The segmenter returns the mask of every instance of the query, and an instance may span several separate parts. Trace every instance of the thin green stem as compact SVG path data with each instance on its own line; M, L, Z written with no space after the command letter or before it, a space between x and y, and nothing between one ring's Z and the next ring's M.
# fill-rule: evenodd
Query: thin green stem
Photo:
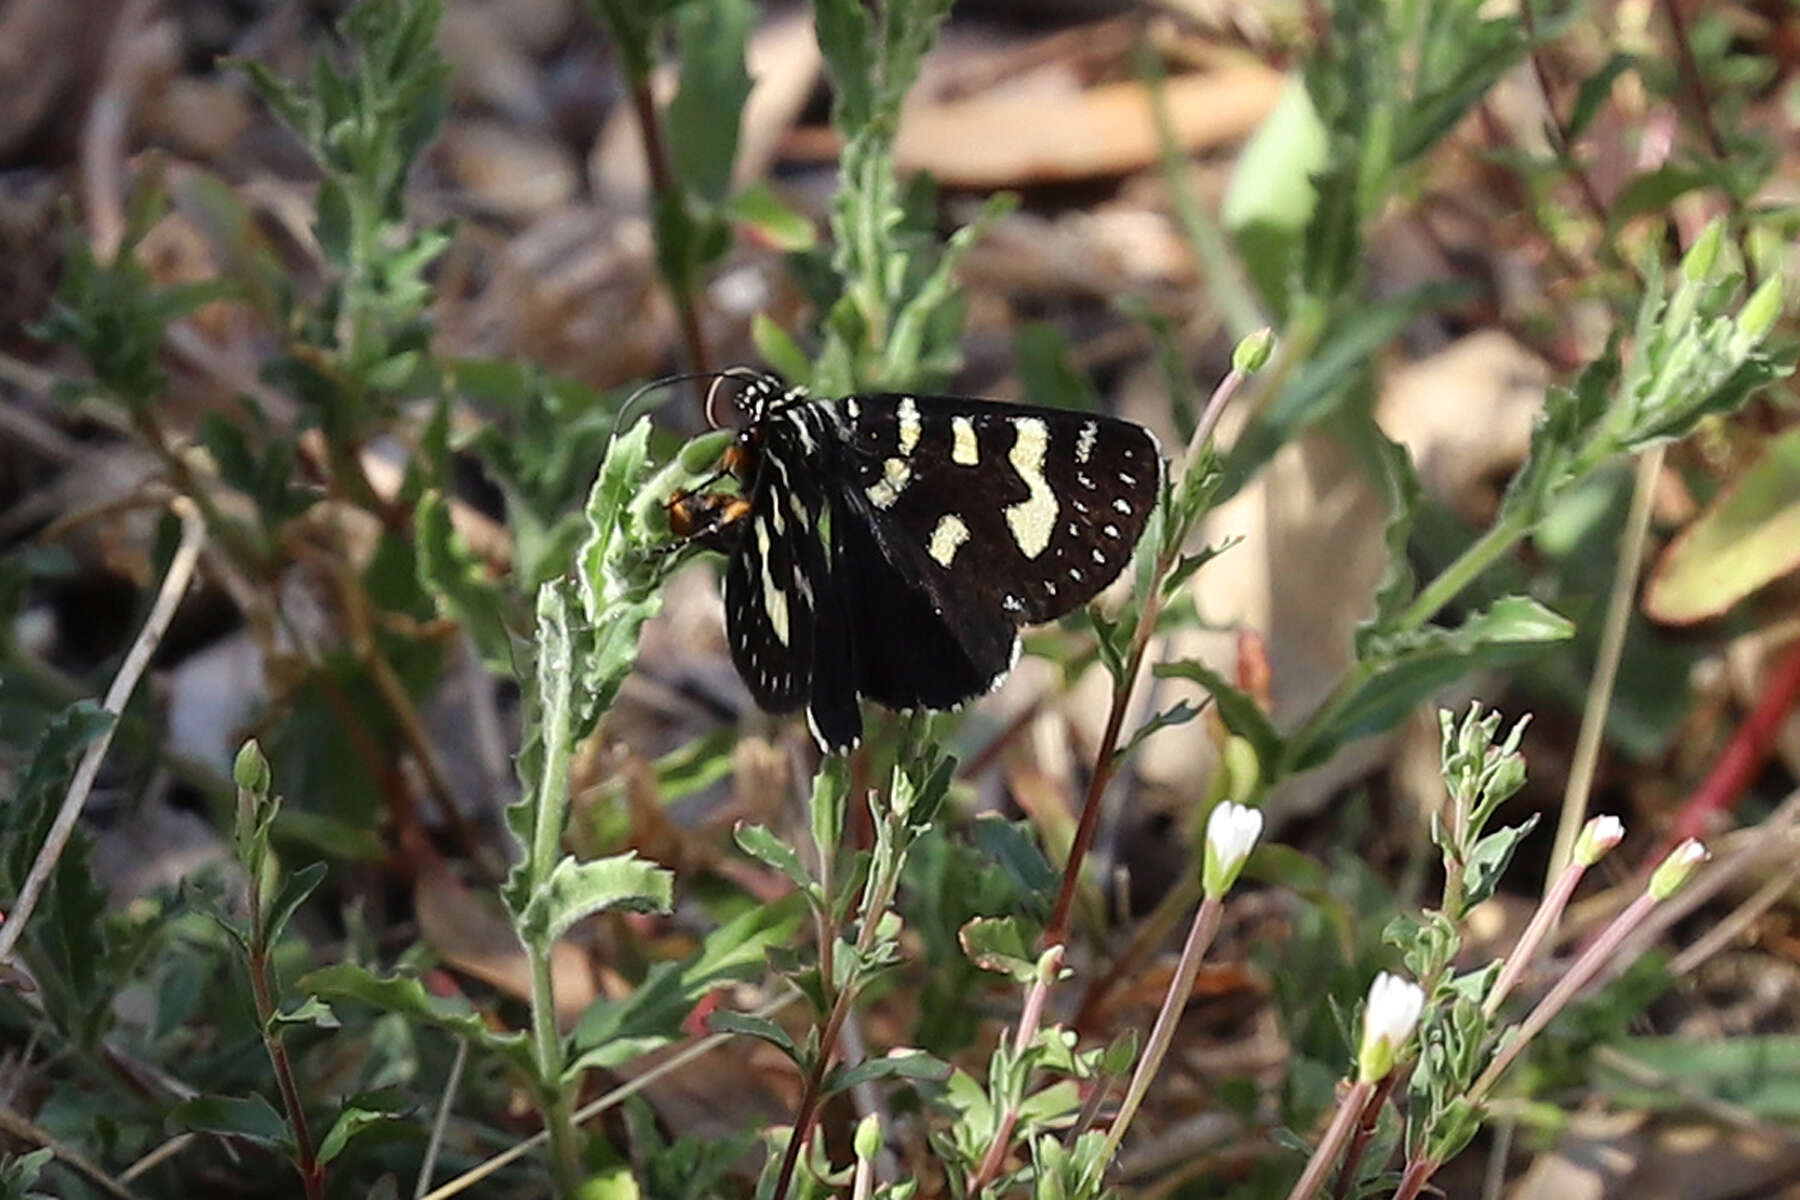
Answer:
M324 1170L317 1160L299 1090L283 1040L274 1024L277 1008L271 983L271 966L264 934L262 899L264 863L250 864L248 965L260 1034L275 1077L294 1141L295 1166L309 1200L324 1200Z
M1486 531L1421 591L1397 619L1396 626L1401 632L1419 629L1465 588L1508 552L1530 532L1533 521L1516 515L1501 520Z
M1637 583L1645 554L1656 483L1664 460L1664 444L1657 444L1639 458L1630 505L1616 561L1609 600L1572 765L1562 801L1556 838L1544 883L1546 897L1571 859L1585 821L1605 728L1632 615Z

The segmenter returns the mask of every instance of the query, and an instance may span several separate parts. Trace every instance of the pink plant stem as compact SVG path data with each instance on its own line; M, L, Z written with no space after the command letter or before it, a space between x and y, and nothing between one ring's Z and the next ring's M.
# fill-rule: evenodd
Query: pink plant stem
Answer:
M1582 954L1511 1036L1502 1045L1486 1069L1469 1091L1467 1100L1478 1105L1526 1045L1598 974L1629 934L1645 920L1659 902L1654 895L1646 891L1631 903Z
M1578 861L1571 861L1563 870L1548 893L1543 897L1483 1005L1483 1014L1491 1018L1497 1011L1504 999L1516 985L1535 957L1539 947L1561 916L1587 868Z
M1013 1043L1013 1056L1022 1055L1037 1035L1050 988L1059 973L1064 951L1062 945L1056 945L1047 953L1024 1003ZM995 1136L970 1182L967 1191L971 1197L978 1196L1001 1169L1020 1115L1018 1107L1013 1104L1004 1111L996 1128Z
M1393 1200L1416 1200L1439 1165L1430 1159L1417 1159L1408 1163L1403 1174L1402 1179L1394 1195Z
M1358 1080L1342 1099L1324 1136L1312 1154L1301 1177L1289 1194L1288 1200L1310 1200L1319 1193L1332 1167L1351 1135L1375 1086L1375 1082Z
M1192 989L1201 961L1217 933L1222 917L1222 900L1208 895L1198 908L1174 976L1167 991L1143 1052L1131 1078L1121 1109L1111 1126L1101 1159L1111 1161L1166 1054Z

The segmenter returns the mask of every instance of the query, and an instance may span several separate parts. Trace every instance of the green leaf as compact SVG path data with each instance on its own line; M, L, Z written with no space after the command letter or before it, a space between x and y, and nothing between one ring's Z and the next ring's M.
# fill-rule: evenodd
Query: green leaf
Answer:
M1617 80L1628 71L1635 71L1638 64L1636 56L1623 52L1615 51L1599 71L1583 79L1567 121L1566 136L1572 141L1581 137L1610 95Z
M818 243L818 233L812 221L780 199L765 181L757 181L731 197L725 211L729 219L752 230L761 242L778 251L793 253L812 249ZM790 379L804 378L804 372L797 374L779 371ZM753 327L753 336L761 350L761 338ZM766 320L759 312L757 318Z
M982 969L1004 974L1022 984L1033 983L1038 975L1037 954L1023 924L1017 917L980 917L967 922L959 932L959 940L967 957Z
M311 864L294 872L285 879L279 891L265 911L264 927L261 932L262 944L271 948L278 943L294 913L319 885L328 870L326 864L321 862Z
M844 826L849 783L847 762L843 756L831 755L823 761L815 778L809 805L812 834L822 864L830 864L835 861Z
M1521 824L1504 828L1484 837L1475 845L1464 868L1464 912L1488 899L1496 889L1520 842L1535 828L1542 814L1533 814Z
M1238 154L1221 204L1220 221L1231 234L1266 303L1279 308L1285 305L1288 282L1300 236L1313 216L1318 200L1313 178L1326 162L1328 136L1304 82L1294 77Z
M1653 620L1680 625L1719 616L1756 590L1800 566L1800 429L1791 429L1767 441L1762 458L1731 482L1664 552L1652 573L1643 607Z
M16 894L47 837L77 759L90 743L111 731L115 718L92 701L80 700L59 712L40 734L12 800L0 808L0 872L9 894Z
M521 937L538 946L549 945L580 920L595 913L617 909L641 913L666 913L672 906L674 873L652 862L638 859L634 850L620 855L583 862L567 856L558 861L546 881L534 891L518 923Z
M296 1007L275 1013L269 1020L269 1031L274 1033L287 1026L304 1026L329 1029L339 1028L341 1024L332 1009L316 996L309 996Z
M1373 629L1384 630L1390 628L1412 599L1414 582L1408 554L1411 533L1422 499L1422 487L1406 448L1388 438L1371 419L1356 421L1358 440L1375 464L1375 474L1388 509L1384 530L1386 564L1375 598L1375 612L1367 624Z
M15 1155L11 1153L0 1155L0 1196L7 1200L37 1200L45 1194L33 1188L42 1170L54 1158L54 1151L47 1146L38 1150Z
M299 979L299 987L322 998L357 1001L463 1038L482 1050L498 1055L530 1077L535 1069L532 1052L523 1034L516 1032L497 1032L463 999L429 996L418 979L405 976L379 977L360 965L342 962L315 971Z
M202 1095L177 1104L167 1114L168 1123L178 1128L244 1139L286 1153L291 1146L288 1127L282 1115L261 1096L237 1097L218 1095Z
M771 1020L750 1014L719 1010L708 1016L708 1026L713 1032L740 1034L758 1039L774 1046L804 1070L807 1066L799 1049L785 1030Z
M1710 173L1704 169L1677 163L1670 163L1633 177L1606 208L1609 231L1617 231L1630 221L1647 214L1665 212L1674 200L1687 193L1708 188L1713 181Z
M317 1153L317 1160L321 1166L327 1165L339 1156L354 1138L369 1129L396 1121L403 1115L399 1112L374 1111L359 1107L348 1107L340 1113L320 1143Z
M1186 724L1201 714L1203 708L1194 705L1185 699L1180 699L1173 705L1155 714L1132 734L1128 741L1113 754L1115 766L1125 761L1145 739L1164 729Z
M702 4L686 4L675 9L674 24L683 62L679 90L667 108L667 127L677 135L669 139L669 156L677 180L711 205L723 204L727 196L738 149L740 118L752 84L745 68L745 43L758 14L750 0L710 0Z
M485 667L501 675L511 675L513 667L511 636L503 620L503 593L490 576L486 564L471 553L453 527L448 503L439 492L427 492L415 510L414 533L419 584L446 614L453 616L469 635Z
M1764 1121L1789 1122L1800 1120L1800 1035L1778 1034L1739 1034L1720 1041L1702 1041L1686 1037L1631 1037L1617 1043L1617 1052L1642 1070L1627 1072L1603 1062L1598 1064L1607 1092L1618 1103L1638 1108L1691 1110L1695 1095L1717 1100Z
M897 1048L882 1057L867 1059L852 1067L836 1069L829 1074L823 1090L827 1094L837 1094L874 1080L900 1078L942 1083L949 1079L953 1069L951 1065L938 1057L921 1050Z
M734 830L734 839L741 849L766 865L786 876L806 895L816 903L821 902L818 885L799 858L796 852L762 825L739 823Z
M1182 660L1154 665L1153 674L1160 678L1181 678L1205 688L1212 696L1227 729L1250 744L1255 751L1264 780L1278 777L1284 748L1283 739L1267 716L1253 698L1198 661Z
M655 963L636 988L620 1000L597 999L583 1014L571 1038L571 1060L564 1073L564 1081L572 1085L590 1068L614 1068L684 1037L684 1023L703 996L726 983L760 976L769 950L787 944L803 919L805 903L799 894L791 894L769 905L753 907L705 937L700 953L682 963Z
M790 381L809 381L812 374L812 364L787 331L763 313L757 312L752 319L751 336L760 356L772 371Z
M1347 741L1385 731L1443 687L1466 676L1471 670L1512 665L1538 652L1544 645L1573 637L1574 625L1529 597L1504 597L1485 611L1475 612L1455 629L1432 627L1395 635L1363 638L1359 647L1358 686L1326 716L1323 726L1310 725L1295 734L1289 746L1289 770L1302 771L1321 764Z

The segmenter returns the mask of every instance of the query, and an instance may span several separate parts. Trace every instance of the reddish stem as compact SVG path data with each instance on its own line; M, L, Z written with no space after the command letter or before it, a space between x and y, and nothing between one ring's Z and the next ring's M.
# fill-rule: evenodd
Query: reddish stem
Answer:
M1660 862L1667 852L1684 839L1703 837L1714 814L1728 811L1761 771L1771 752L1776 734L1800 696L1800 638L1789 645L1750 713L1734 734L1707 777L1682 805L1661 853L1650 856L1650 863Z

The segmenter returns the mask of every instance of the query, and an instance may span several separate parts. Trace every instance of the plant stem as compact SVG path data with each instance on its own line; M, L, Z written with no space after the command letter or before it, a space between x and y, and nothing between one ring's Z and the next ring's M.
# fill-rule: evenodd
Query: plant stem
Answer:
M72 833L96 778L118 721L168 627L193 576L207 529L196 506L184 497L177 497L170 506L181 521L181 539L143 626L127 652L103 699L102 709L113 718L107 729L88 743L71 778L69 788L17 894L11 910L0 923L0 964L12 955Z
M1392 1200L1417 1200L1427 1182L1440 1164L1424 1158L1410 1161L1406 1167L1401 1182L1395 1192Z
M324 1172L317 1160L300 1094L283 1039L273 1023L277 1010L271 983L271 966L265 941L262 906L263 864L250 864L248 965L260 1034L274 1073L295 1144L295 1165L309 1200L324 1200Z
M1532 522L1516 514L1492 526L1422 590L1396 620L1396 629L1409 632L1421 627L1470 583L1516 545L1530 530Z
M1586 870L1580 862L1570 861L1565 866L1537 907L1530 921L1506 961L1501 973L1483 1003L1483 1014L1490 1019L1497 1013L1501 1004L1528 968L1538 948L1559 919Z
M1101 799L1117 768L1115 750L1128 705L1161 607L1163 583L1179 559L1181 548L1192 528L1194 513L1184 511L1179 527L1167 532L1151 577L1150 595L1143 597L1122 677L1116 680L1108 718L1096 752L1095 763L1052 913L1040 944L1046 948L1066 941L1068 922L1083 863L1097 830ZM1248 376L1234 368L1216 387L1191 437L1184 462L1184 475L1175 492L1178 498L1185 496L1190 478L1206 452L1223 411Z
M836 1052L838 1040L860 990L853 978L837 994L820 1034L817 1056L807 1076L791 1133L772 1195L775 1200L786 1200L800 1156L809 1137L823 1097L823 1083ZM906 855L898 850L888 856L878 877L871 878L865 887L857 944L859 955L867 952L873 945L881 916L891 902ZM905 817L888 817L890 821L903 825Z
M631 80L631 94L656 205L679 202L662 132L660 115L649 76L645 75ZM711 371L711 362L701 330L692 279L677 279L672 273L665 272L664 277L675 305L692 372L702 375Z
M1562 802L1557 833L1545 880L1545 895L1556 885L1570 860L1587 816L1587 808L1631 616L1652 513L1655 486L1664 461L1664 446L1659 444L1644 452L1638 461L1632 496L1615 566L1610 595L1573 760Z
M1380 1113L1403 1072L1397 1067L1379 1082L1364 1106L1348 1149L1343 1158L1333 1190L1334 1200L1345 1200L1354 1184L1359 1166L1376 1130Z
M1288 1200L1309 1200L1318 1193L1339 1153L1347 1142L1375 1088L1375 1083L1358 1080L1342 1099L1325 1134L1311 1156L1302 1175L1289 1193Z
M1630 933L1645 920L1660 901L1647 890L1638 896L1596 939L1501 1046L1482 1074L1467 1092L1469 1103L1479 1104L1525 1047L1599 972Z
M1025 1002L1013 1041L1012 1052L1015 1059L1023 1055L1037 1036L1049 991L1059 972L1063 956L1063 946L1057 945L1046 952ZM1010 1146L1021 1112L1020 1103L1015 1101L1004 1111L988 1149L966 1189L968 1196L979 1196L1000 1170Z
M1223 908L1222 898L1206 896L1197 911L1175 972L1142 1054L1132 1076L1119 1112L1109 1130L1101 1158L1109 1162L1117 1150L1169 1048L1182 1013L1191 994L1198 969L1220 926Z
M539 1097L551 1147L551 1169L560 1195L573 1196L578 1182L577 1137L563 1080L563 1047L557 1027L552 970L553 940L522 936L530 970L532 1039ZM559 858L570 767L573 712L567 686L541 687L545 704L539 721L543 745L530 848L525 866L524 892L527 897L547 881ZM539 662L566 661L567 647L542 646ZM549 627L563 638L568 634L559 623ZM540 599L540 613L546 601Z

